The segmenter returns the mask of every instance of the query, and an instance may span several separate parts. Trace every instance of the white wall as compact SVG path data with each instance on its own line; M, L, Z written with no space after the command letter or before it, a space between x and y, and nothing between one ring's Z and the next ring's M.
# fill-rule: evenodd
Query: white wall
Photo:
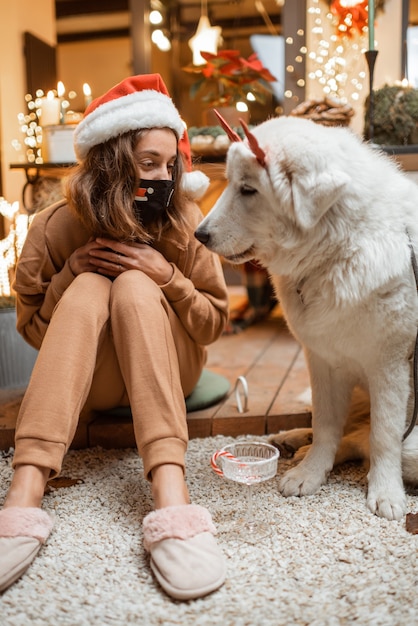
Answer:
M57 48L57 67L58 79L62 80L67 90L73 90L77 92L77 96L71 103L71 108L80 111L84 111L83 90L82 92L83 83L88 83L92 90L93 98L101 95L114 85L121 81L132 73L131 46L129 37L116 38L66 43L59 44Z
M55 45L56 41L55 30L55 7L54 0L2 0L0 4L0 128L1 162L3 194L8 202L20 200L22 188L26 180L25 175L21 170L9 170L9 164L18 161L19 157L12 145L13 139L21 139L22 135L17 119L18 112L26 112L26 104L24 99L26 88L25 61L23 46L23 32L29 31L51 45Z
M57 46L57 65L58 79L62 80L67 90L75 90L78 95L71 103L71 107L77 110L84 110L82 92L83 83L88 83L92 90L93 98L102 95L113 86L132 74L133 70L132 55L132 45L130 37L113 38L62 43ZM171 53L160 52L154 44L151 49L151 72L157 72L161 74L170 92L171 92L171 76L170 67Z

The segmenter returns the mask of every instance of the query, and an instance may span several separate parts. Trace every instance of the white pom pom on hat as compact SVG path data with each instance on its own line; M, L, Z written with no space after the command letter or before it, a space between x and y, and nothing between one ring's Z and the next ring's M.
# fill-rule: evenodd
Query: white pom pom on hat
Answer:
M210 181L204 173L198 170L192 171L190 142L184 124L160 75L156 74L145 74L129 77L116 85L103 95L92 102L86 109L83 120L77 126L74 133L74 150L79 161L84 160L91 148L127 132L144 128L171 128L176 134L179 141L179 150L184 155L187 169L182 178L182 188L191 198L198 199L203 195L208 187Z

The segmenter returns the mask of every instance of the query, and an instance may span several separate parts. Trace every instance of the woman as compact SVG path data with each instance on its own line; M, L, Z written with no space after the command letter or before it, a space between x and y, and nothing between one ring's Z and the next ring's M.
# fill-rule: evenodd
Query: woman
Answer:
M20 410L16 430L13 479L0 516L0 590L8 587L26 570L52 529L52 518L40 508L46 481L60 473L62 461L75 433L81 412L131 405L136 441L152 491L156 509L143 520L144 545L151 555L151 566L164 591L178 599L196 598L217 589L225 579L225 562L213 535L216 531L207 509L190 503L184 475L187 432L185 401L199 379L205 360L205 346L219 338L227 321L228 297L219 260L192 236L202 214L192 199L204 191L208 180L199 172L182 172L190 163L190 151L183 123L159 74L129 77L92 103L75 132L74 146L79 163L68 183L66 200L40 212L33 221L19 261L16 278L18 329L26 340L40 352Z

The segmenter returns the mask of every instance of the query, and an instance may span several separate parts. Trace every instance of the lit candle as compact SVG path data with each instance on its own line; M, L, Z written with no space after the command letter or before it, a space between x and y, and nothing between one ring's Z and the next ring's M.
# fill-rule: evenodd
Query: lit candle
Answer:
M60 106L60 110L59 121L60 123L64 123L65 116L65 112L64 101L63 97L65 93L65 89L64 85L62 81L58 81L57 86L57 92L59 100Z
M375 7L374 0L368 0L368 24L369 46L369 50L374 50L374 29L375 11Z
M42 98L41 105L41 117L40 121L42 126L54 125L59 123L60 119L60 103L58 99L54 95L53 91L49 91L46 98Z
M83 90L85 102L85 108L87 108L90 104L92 101L92 94L91 89L88 83L84 83L83 86Z

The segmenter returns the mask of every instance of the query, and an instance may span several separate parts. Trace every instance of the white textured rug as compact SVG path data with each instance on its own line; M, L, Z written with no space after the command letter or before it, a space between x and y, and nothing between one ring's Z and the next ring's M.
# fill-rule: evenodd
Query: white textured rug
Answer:
M55 530L26 575L0 597L0 625L5 626L124 626L128 624L143 626L163 625L282 626L305 625L316 626L365 625L410 626L418 623L418 536L407 533L404 522L390 522L371 515L365 504L366 470L354 464L337 469L316 496L284 499L277 491L277 478L255 488L255 506L257 513L271 524L272 534L255 545L237 542L231 534L221 532L245 510L244 488L215 475L209 464L212 453L234 439L221 437L191 440L188 454L188 482L193 501L209 507L219 530L219 540L227 555L228 577L225 585L211 596L185 603L172 601L160 589L151 574L141 540L141 520L151 509L149 486L143 479L141 461L134 450L107 451L99 449L70 452L66 458L63 475L85 481L72 487L56 489L45 498L44 508L56 514ZM0 499L4 496L11 474L10 455L0 459ZM416 496L408 495L408 512L418 508ZM278 477L291 463L283 460L279 465Z

